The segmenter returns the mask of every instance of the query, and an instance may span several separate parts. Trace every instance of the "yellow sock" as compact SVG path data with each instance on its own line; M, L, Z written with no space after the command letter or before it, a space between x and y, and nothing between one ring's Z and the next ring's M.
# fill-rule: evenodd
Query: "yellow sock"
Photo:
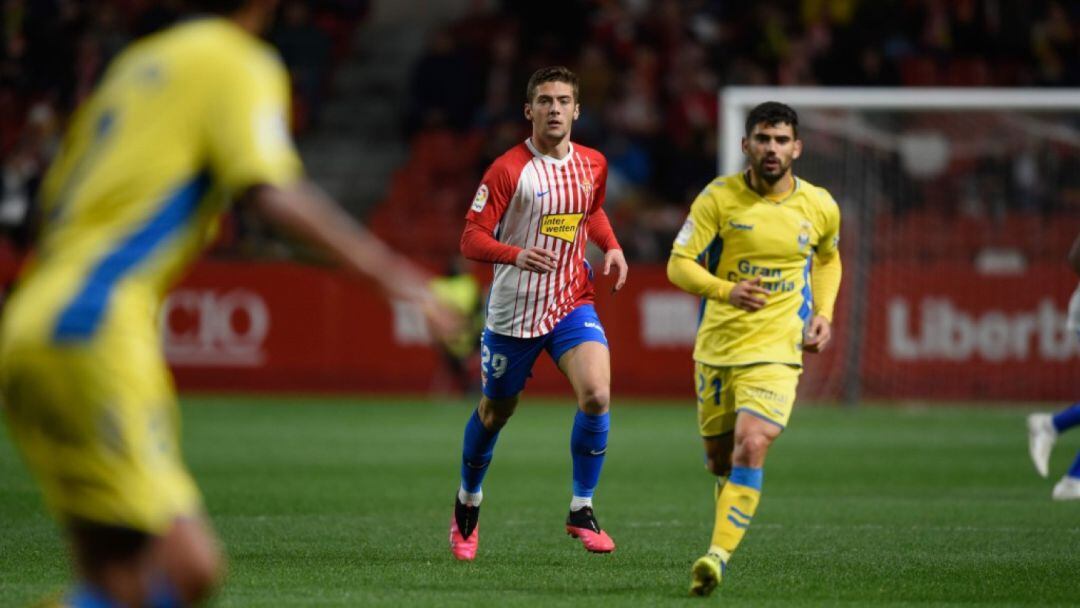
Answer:
M761 468L734 467L730 477L719 494L716 504L716 518L709 552L719 554L722 560L726 563L744 536L759 503L761 491L762 473Z

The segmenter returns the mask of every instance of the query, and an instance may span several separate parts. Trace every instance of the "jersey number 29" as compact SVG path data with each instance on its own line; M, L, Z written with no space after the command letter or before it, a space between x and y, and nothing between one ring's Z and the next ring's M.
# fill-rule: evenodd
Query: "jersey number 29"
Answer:
M492 378L500 378L505 374L508 364L507 356L497 353L492 354L487 346L483 344L482 349L482 365L489 370Z

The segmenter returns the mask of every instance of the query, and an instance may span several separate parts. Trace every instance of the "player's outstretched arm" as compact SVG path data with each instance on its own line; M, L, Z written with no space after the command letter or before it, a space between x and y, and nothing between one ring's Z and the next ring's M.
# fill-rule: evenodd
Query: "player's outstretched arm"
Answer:
M292 186L282 187L263 185L250 188L242 201L254 208L260 216L276 227L317 247L348 269L374 281L388 298L405 300L418 304L425 315L433 332L438 336L450 335L463 321L459 314L437 300L430 288L428 273L391 249L313 185L306 181Z

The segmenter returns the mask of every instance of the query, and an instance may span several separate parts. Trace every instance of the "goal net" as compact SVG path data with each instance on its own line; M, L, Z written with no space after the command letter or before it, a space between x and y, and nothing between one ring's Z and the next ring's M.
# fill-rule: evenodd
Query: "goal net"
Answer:
M740 145L747 112L761 101L787 102L799 113L803 155L795 164L796 175L829 190L842 207L844 279L834 325L835 347L822 356L808 356L800 396L824 399L1054 400L1080 399L1080 340L1065 331L1065 311L1077 281L1064 260L1069 246L1080 231L1080 90L896 89L838 89L736 87L721 91L721 171L729 174L745 167Z

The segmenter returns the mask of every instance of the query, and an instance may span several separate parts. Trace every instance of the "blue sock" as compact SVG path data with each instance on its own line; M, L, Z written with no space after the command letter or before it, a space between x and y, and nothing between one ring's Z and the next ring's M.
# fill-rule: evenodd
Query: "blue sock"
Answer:
M151 595L148 604L149 608L181 608L182 606L179 596L171 581L161 575L154 583L151 589Z
M71 608L119 608L119 604L110 599L100 590L86 583L82 583L72 592L68 599L68 605Z
M1059 433L1069 429L1080 424L1080 401L1054 415L1052 421L1055 428Z
M1073 463L1067 474L1069 477L1080 478L1080 451L1078 451L1076 458Z
M85 583L75 589L69 598L69 608L119 608L119 604L110 599L100 590ZM163 579L155 582L151 591L151 596L147 605L150 608L180 608L182 604L171 583Z
M492 458L495 444L498 436L498 432L490 432L482 423L477 409L475 410L469 420L465 428L461 472L462 486L468 493L475 493L480 491L482 482Z
M610 414L590 415L578 409L574 422L571 438L571 450L573 469L573 495L579 497L592 497L598 483L607 447L607 440L610 423Z

